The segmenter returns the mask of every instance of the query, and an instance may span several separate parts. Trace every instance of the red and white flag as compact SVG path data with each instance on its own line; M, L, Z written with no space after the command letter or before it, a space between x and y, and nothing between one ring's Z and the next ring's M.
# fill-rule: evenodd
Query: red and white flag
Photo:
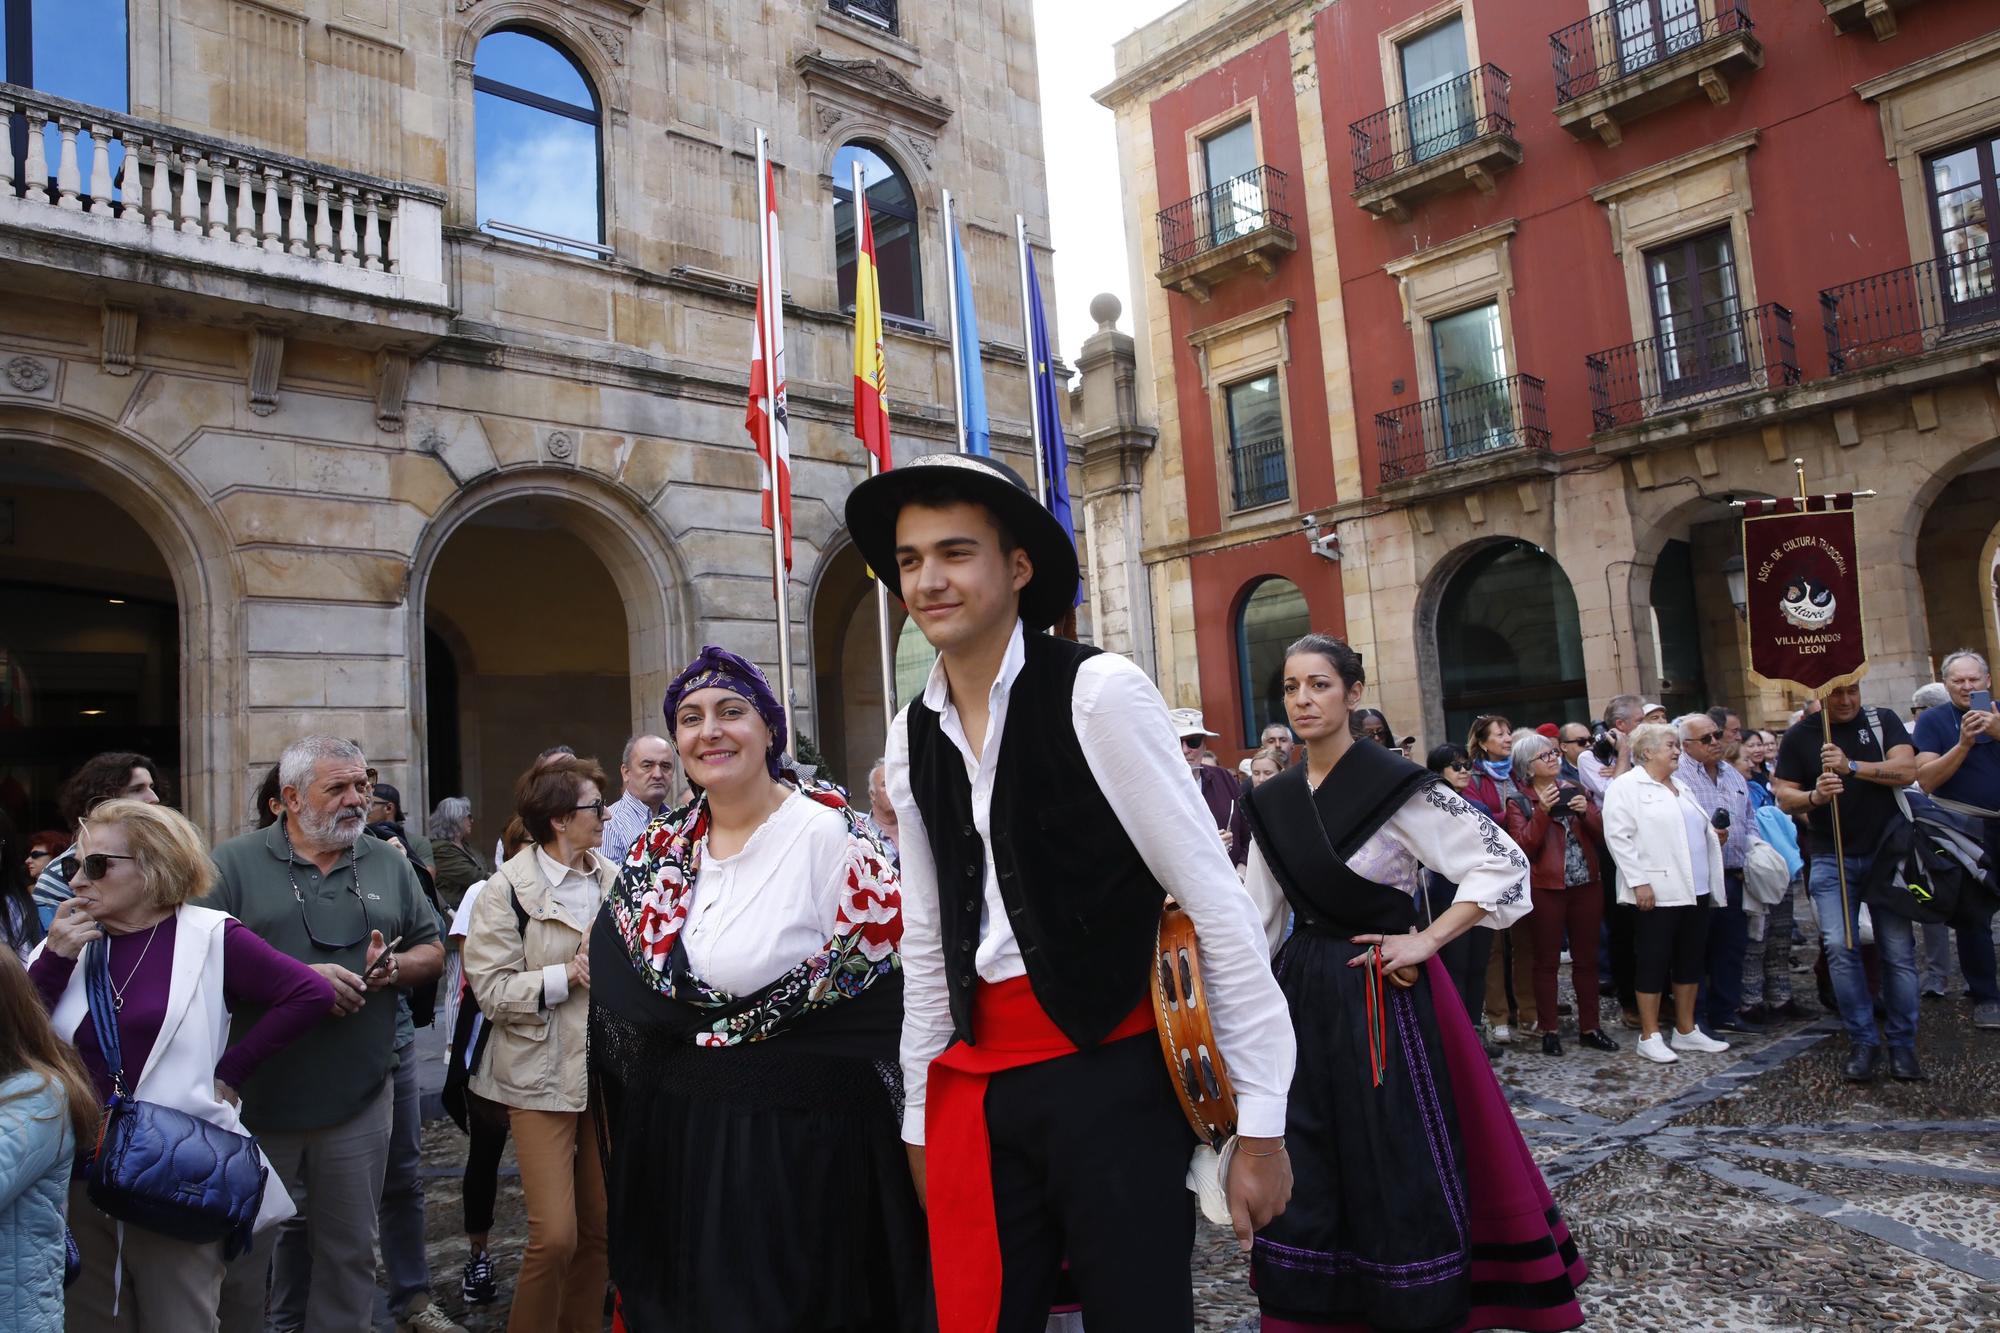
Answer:
M792 505L784 349L780 244L773 175L767 158L760 157L759 275L746 427L755 444L760 462L763 524L767 529L782 521L781 544L787 571L792 565Z

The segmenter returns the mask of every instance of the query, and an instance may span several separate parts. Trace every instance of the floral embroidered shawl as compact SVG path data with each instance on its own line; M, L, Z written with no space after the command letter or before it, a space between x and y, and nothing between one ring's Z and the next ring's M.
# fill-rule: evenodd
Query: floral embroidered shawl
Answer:
M798 787L807 798L842 814L849 827L845 884L832 935L826 946L759 991L739 998L709 985L692 973L681 941L710 820L706 796L656 817L630 849L605 909L642 984L677 1001L716 1013L712 1023L692 1038L697 1045L716 1047L766 1039L808 1014L862 994L878 980L898 970L902 922L898 879L892 857L867 822L833 785L808 782Z

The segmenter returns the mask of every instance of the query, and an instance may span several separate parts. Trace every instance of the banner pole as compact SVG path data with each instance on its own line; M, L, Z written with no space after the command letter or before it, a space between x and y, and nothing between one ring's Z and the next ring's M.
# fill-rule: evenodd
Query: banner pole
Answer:
M793 713L788 575L785 559L784 524L780 488L783 483L777 446L777 404L782 385L779 357L782 297L772 261L770 227L774 201L769 198L768 140L761 128L756 136L760 250L760 281L765 297L765 326L759 330L765 346L767 434L769 440L774 583L780 679L779 690L791 752L797 755L798 737Z
M1845 948L1851 952L1855 947L1853 921L1845 865L1844 842L1837 795L1829 805L1840 893ZM1805 511L1808 496L1803 458L1793 458L1801 514ZM1814 696L1820 703L1824 742L1829 747L1834 745L1830 714L1825 701L1827 692L1823 690Z
M1032 321L1032 307L1028 260L1028 243L1024 216L1016 214L1017 243L1021 288L1024 343L1029 379L1029 397L1035 468L1035 485L1038 502L1046 508L1048 504L1048 475L1044 453L1043 428L1037 383L1037 370Z
M941 194L944 231L949 313L953 371L953 396L957 444L954 451L961 453L968 452L965 424L964 378L965 352L960 346L956 231L953 201L950 190L942 190ZM980 351L975 347L970 354L977 356Z
M884 751L893 728L897 704L895 689L894 652L890 624L889 592L879 576L874 580L885 731ZM860 244L863 222L869 207L864 191L861 165L858 156L852 162L852 197L855 209L855 239L858 276ZM867 449L869 474L872 478L881 471L880 459L872 449ZM880 284L871 259L869 281ZM870 357L871 370L876 362Z

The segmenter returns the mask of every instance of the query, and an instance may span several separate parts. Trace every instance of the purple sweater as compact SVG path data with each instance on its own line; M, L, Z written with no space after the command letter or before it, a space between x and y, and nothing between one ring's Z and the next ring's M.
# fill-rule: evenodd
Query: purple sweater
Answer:
M224 1001L232 1011L245 1004L263 1006L266 1010L252 1028L222 1054L214 1077L238 1089L265 1060L298 1038L331 1011L334 995L331 983L302 963L280 953L234 919L224 925ZM123 1006L118 1013L119 1035L128 1088L134 1087L156 1040L167 1010L178 918L170 915L155 928L149 949L146 932L110 937L110 971L113 980L123 987ZM45 949L29 970L45 1008L52 1011L68 985L77 962ZM111 1095L111 1080L92 1019L86 1014L71 1040L103 1099Z

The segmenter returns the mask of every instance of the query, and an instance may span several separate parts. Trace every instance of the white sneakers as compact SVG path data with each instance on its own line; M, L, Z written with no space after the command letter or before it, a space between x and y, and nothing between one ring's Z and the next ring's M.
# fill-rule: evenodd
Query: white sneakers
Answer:
M1507 1024L1493 1024L1490 1029L1490 1037L1493 1043L1501 1045L1510 1044L1514 1035L1512 1028Z
M1640 1039L1635 1048L1639 1056L1652 1062L1665 1064L1677 1062L1679 1058L1668 1046L1663 1035L1658 1032Z
M1671 1040L1673 1048L1678 1051L1690 1051L1702 1053L1721 1053L1730 1049L1730 1043L1713 1038L1697 1028L1686 1033L1676 1032Z

